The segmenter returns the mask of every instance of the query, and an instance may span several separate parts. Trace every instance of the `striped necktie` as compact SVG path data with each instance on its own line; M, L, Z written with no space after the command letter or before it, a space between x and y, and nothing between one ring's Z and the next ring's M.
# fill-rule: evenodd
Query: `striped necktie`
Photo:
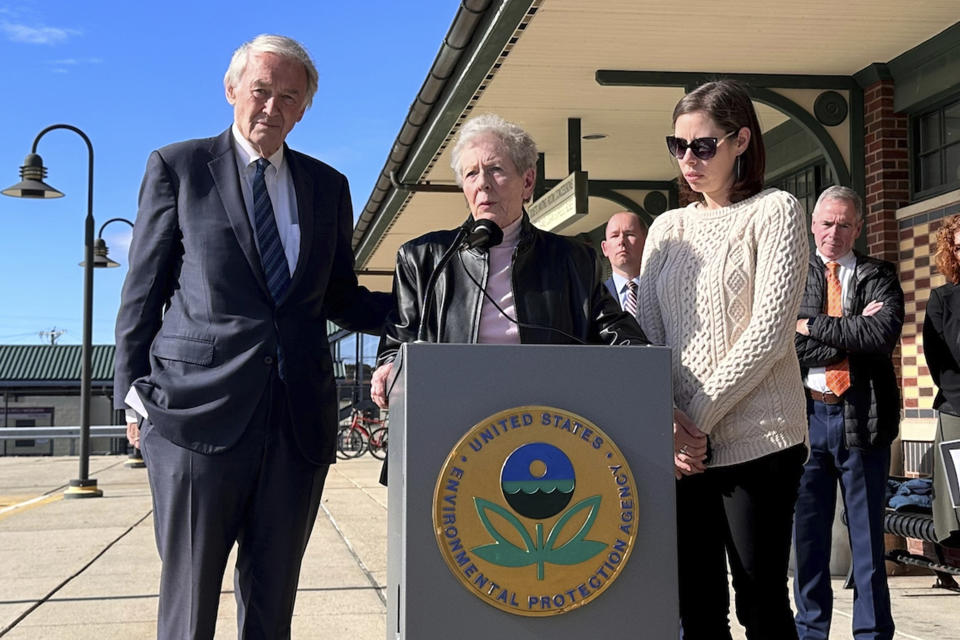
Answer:
M826 266L827 298L827 315L831 317L842 317L842 286L838 276L839 264L835 262L828 262ZM847 391L851 385L848 359L844 358L842 361L826 366L825 376L827 388L839 397Z
M254 177L252 188L254 204L254 214L255 230L262 264L268 289L274 301L278 303L291 283L288 263L280 238L271 201L265 185L265 169L270 163L262 157L256 161L256 173Z
M631 280L626 283L627 289L623 310L625 311L635 318L637 317L638 305L638 286L636 282Z

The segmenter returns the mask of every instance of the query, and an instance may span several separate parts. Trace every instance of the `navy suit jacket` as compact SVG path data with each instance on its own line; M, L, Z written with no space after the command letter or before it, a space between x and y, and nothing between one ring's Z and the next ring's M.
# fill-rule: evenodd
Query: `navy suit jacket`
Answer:
M611 293L615 300L620 304L620 295L619 291L617 291L614 279L611 277L604 282L604 284Z
M389 294L372 293L357 285L350 242L353 216L347 179L326 164L284 147L295 189L301 241L298 262L285 297L275 304L268 290L240 186L231 129L216 137L177 143L153 152L147 162L116 329L115 394L118 409L132 384L158 432L173 443L205 453L220 452L235 443L249 423L270 382L278 352L283 354L284 378L295 437L306 458L318 464L334 461L337 423L336 387L326 329L327 318L348 330L378 332L390 303Z

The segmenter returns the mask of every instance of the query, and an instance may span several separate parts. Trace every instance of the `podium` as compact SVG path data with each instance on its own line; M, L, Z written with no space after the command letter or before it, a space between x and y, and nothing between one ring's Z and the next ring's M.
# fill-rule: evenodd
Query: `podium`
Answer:
M388 504L387 640L484 639L490 638L571 640L600 636L661 639L678 637L678 621L670 350L665 348L564 345L470 345L415 343L404 345L394 366L390 396ZM560 588L548 581L566 572L572 576ZM486 487L468 496L463 490L470 483ZM495 559L496 572L481 563L481 556Z

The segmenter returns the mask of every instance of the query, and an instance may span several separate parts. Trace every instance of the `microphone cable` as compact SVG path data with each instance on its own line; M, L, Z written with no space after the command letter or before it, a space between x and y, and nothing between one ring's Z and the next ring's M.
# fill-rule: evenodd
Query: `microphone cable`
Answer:
M509 316L490 295L487 291L484 286L477 281L467 268L463 260L462 253L458 251L458 257L464 271L472 282L474 283L484 296L505 318L519 327L528 329L552 331L561 335L578 344L587 345L588 343L579 338L554 327L536 325L520 321Z

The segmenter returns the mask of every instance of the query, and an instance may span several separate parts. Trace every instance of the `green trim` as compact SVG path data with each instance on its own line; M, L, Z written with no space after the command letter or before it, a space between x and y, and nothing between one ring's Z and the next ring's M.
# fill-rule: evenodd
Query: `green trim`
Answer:
M614 190L602 187L596 188L591 184L588 190L589 196L608 200L638 215L641 219L648 227L653 221L654 217L648 212L638 203L631 198Z
M866 88L878 82L893 80L893 76L890 71L888 66L883 63L874 63L855 73L853 77L861 88Z
M791 117L815 138L828 163L830 163L841 185L851 185L850 178L850 173L839 149L823 127L814 116L791 100L769 89L747 85L747 90L753 99L777 109ZM851 120L851 134L854 124Z
M910 204L923 200L917 197L915 187L917 180L917 169L915 161L918 123L915 115L910 115L907 120L907 135L908 179L909 183L908 196L908 201Z
M850 186L861 195L865 204L866 200L865 171L865 117L864 94L863 89L858 86L850 90L848 97L849 105L849 115L850 175Z
M787 177L812 165L816 165L825 159L819 148L815 151L798 157L788 164L784 164L777 167L772 171L768 171L765 177L764 181L766 185L772 185L780 182Z
M568 162L568 175L582 170L581 128L581 118L568 118L567 122Z
M960 93L960 81L955 83L930 94L923 99L898 109L896 95L899 88L895 86L894 111L898 113L903 113L912 117L937 108L938 105L955 100ZM958 65L956 71L956 78L960 79L960 65Z
M763 133L763 139L766 150L766 168L765 183L770 184L776 183L784 177L812 163L822 160L823 155L818 145L813 137L793 119L788 120L770 130Z
M752 74L691 72L604 70L597 70L595 74L596 80L601 86L674 86L683 87L687 90L705 82L721 78L736 80L744 84L752 98L777 109L794 119L815 137L824 155L837 177L839 184L848 185L864 195L864 165L863 98L862 89L852 76L822 75ZM786 89L808 89L843 90L848 91L850 127L849 145L852 171L847 165L836 144L814 116L791 100L773 91L770 87Z
M493 3L477 29L452 80L447 84L430 115L430 119L422 125L420 135L411 149L404 165L397 173L400 182L417 182L481 86L487 82L487 76L532 6L534 0L503 0L499 4ZM379 239L384 235L410 194L392 188L390 195L384 199L375 218L370 224L354 252L356 264L363 267L371 256Z
M536 175L533 196L533 201L538 200L548 190L545 185L545 155L543 152L539 152L536 167Z
M698 86L706 82L722 79L735 80L744 84L756 87L772 87L786 89L820 89L849 90L856 86L855 80L850 76L834 75L770 74L758 74L698 72L646 71L620 70L596 70L595 75L597 83L603 86L668 86L685 87Z
M618 190L661 190L666 191L673 188L674 180L602 180L588 179L588 187L591 191L595 188ZM547 179L543 181L547 191L556 186L562 180L552 179Z
M912 72L927 63L955 49L960 47L960 21L948 27L938 34L910 49L889 61L887 65L895 79Z
M914 112L928 108L960 89L960 21L938 34L898 56L887 63L895 83L894 94L894 112Z

